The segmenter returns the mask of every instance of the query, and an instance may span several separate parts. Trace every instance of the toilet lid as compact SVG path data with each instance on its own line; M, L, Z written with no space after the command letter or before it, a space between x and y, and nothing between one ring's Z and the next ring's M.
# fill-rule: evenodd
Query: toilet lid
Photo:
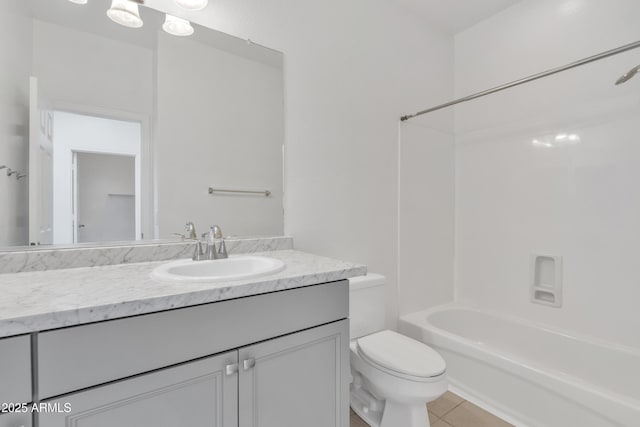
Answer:
M358 352L372 362L392 371L407 375L426 378L440 375L445 372L446 367L444 359L435 351L423 343L389 330L386 330L357 339Z

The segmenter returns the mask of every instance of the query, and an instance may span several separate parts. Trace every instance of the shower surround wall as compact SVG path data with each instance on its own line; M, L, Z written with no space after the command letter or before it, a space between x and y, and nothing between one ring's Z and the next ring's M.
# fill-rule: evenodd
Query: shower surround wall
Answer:
M400 316L430 307L451 302L453 298L454 266L454 187L455 141L451 129L452 115L445 112L430 117L421 117L401 124L400 134L399 209L398 299Z
M613 83L623 72L640 62L640 52L633 51L610 60L614 67L604 62L588 66L601 68L584 77L589 71L580 69L490 97L456 110L456 300L460 303L527 318L533 321L640 348L640 327L637 249L640 245L640 200L637 196L637 184L640 180L638 135L640 131L637 107L621 109L609 115L592 112L591 120L575 119L590 106L605 109L602 102L589 104L589 93L600 91L599 85L607 85L618 98L610 100L609 106L637 100L624 98L638 93L640 81L635 79L613 90ZM456 78L456 96L461 96L563 64L640 39L640 3L634 0L603 2L596 0L568 1L546 0L526 0L455 36ZM535 253L563 256L564 302L560 309L529 303L529 255ZM555 147L535 146L536 129L557 132L568 130L580 135L580 143ZM550 110L564 104L568 109L558 111L559 116L532 117L544 104ZM488 122L491 130L476 131Z

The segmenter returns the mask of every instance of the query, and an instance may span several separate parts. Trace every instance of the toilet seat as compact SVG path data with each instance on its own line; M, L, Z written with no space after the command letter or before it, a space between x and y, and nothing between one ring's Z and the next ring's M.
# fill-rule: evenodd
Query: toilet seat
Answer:
M389 330L385 330L357 339L357 352L366 362L383 371L394 376L420 382L427 382L435 380L446 372L446 364L442 357L434 350L422 343L405 336Z

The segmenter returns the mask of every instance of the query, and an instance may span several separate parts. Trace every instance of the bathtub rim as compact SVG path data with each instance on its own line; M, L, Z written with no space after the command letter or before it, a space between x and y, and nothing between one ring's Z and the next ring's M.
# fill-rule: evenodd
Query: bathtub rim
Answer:
M606 404L621 407L628 411L640 412L640 400L600 386L563 372L514 357L500 353L494 346L480 344L476 341L450 332L434 325L429 319L430 315L444 311L470 311L494 317L528 327L538 327L536 323L514 316L493 313L472 306L468 306L457 303L450 303L400 316L400 322L404 322L430 332L434 333L456 344L448 347L441 342L426 343L435 347L441 347L448 351L453 352L466 357L475 359L522 378L528 378L532 373L538 377L534 382L539 386L558 393L557 389L551 386L554 381L561 383L566 387L576 390L583 395L585 401L577 400L573 395L564 392L560 394L568 398L578 405L615 422L619 422L600 412L593 409L593 405L602 406L603 400ZM572 339L589 343L595 345L606 345L607 341L596 339L582 339L580 334L569 333L561 330L560 335ZM623 352L640 357L640 352L626 346L612 346L616 351L621 347ZM539 329L549 333L557 333L557 329L545 325ZM470 347L475 354L466 354L460 351L460 346ZM504 361L507 365L498 365L495 361ZM600 405L592 400L600 398Z
M560 328L547 324L504 313L496 313L471 305L465 305L458 303L449 303L406 314L400 317L401 320L421 314L428 316L439 312L455 310L474 312L505 320L528 327L530 327L561 336L572 340L581 341L601 347L605 347L631 355L640 358L640 347L635 347L628 345L611 341L598 337L566 329ZM456 335L436 326L432 323L428 322L433 328L455 338Z

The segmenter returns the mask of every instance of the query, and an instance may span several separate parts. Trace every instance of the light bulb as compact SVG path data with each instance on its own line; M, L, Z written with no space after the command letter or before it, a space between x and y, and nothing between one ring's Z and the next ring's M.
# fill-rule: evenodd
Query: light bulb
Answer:
M182 8L187 10L194 11L200 10L204 9L207 5L208 4L208 0L175 0L175 3Z
M111 7L107 12L108 17L115 22L121 25L132 28L138 28L144 25L139 13L138 5L128 0L113 0Z
M194 34L194 29L191 25L189 21L181 18L166 14L166 18L163 27L164 31L170 34L177 36L188 36Z

